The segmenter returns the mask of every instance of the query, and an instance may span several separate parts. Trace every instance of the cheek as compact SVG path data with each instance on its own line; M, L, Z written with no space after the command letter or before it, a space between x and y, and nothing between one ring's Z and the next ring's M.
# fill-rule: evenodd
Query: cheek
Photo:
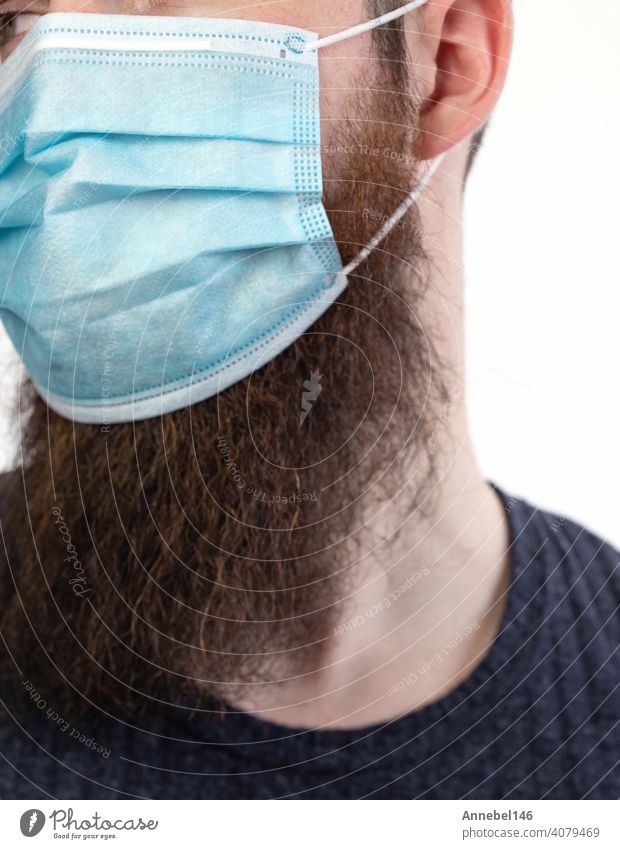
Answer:
M368 59L362 56L351 55L341 58L343 52L343 46L338 46L340 50L340 55L326 57L320 60L320 107L322 144L329 144L338 130L338 125L344 120L352 117L352 104L357 100L368 77ZM353 54L353 50L349 49L348 53Z
M351 41L331 47L319 60L320 70L320 100L322 160L326 197L329 202L333 201L338 181L345 174L350 173L351 147L363 143L368 131L363 122L350 120L359 115L360 97L366 93L369 81L372 77L372 63L369 58L371 44L370 39L359 37Z

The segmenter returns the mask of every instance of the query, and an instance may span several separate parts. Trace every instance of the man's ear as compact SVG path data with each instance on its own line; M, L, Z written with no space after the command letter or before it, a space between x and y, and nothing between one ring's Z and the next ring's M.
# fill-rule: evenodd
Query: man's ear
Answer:
M416 50L416 61L421 63L420 72L412 75L420 80L419 93L423 99L420 117L420 145L419 156L424 159L431 159L447 151L472 134L486 122L495 106L505 83L513 41L513 17L511 0L431 0L430 4L422 8L419 18L422 22L422 38Z

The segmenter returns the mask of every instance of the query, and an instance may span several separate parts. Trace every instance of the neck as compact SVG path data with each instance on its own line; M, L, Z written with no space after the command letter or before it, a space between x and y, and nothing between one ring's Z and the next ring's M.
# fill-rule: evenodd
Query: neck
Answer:
M481 474L472 445L464 400L463 317L461 258L461 183L450 174L461 173L462 162L453 156L420 205L433 273L427 301L429 316L442 329L439 351L453 374L452 400L441 412L432 436L418 457L433 455L434 485L426 500L413 511L406 506L416 502L416 466L411 464L400 491L363 510L363 522L351 532L352 545L348 562L340 565L347 571L347 595L340 600L336 625L315 667L256 687L238 706L279 724L296 727L362 727L389 720L439 699L460 684L483 659L499 631L509 584L508 531L504 508L497 494Z

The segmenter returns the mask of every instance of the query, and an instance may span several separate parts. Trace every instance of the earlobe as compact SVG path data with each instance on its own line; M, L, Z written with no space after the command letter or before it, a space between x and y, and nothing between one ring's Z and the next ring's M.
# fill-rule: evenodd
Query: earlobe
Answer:
M431 6L425 20L425 38L429 40L428 55L434 71L432 88L425 96L421 111L420 157L431 159L447 151L472 134L487 121L498 100L506 79L513 39L512 0L454 0L446 4Z

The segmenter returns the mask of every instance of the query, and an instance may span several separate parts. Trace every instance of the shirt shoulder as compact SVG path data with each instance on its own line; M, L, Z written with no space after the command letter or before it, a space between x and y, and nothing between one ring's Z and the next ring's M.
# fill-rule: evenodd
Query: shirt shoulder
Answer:
M578 522L566 516L537 507L525 499L511 497L496 488L505 505L510 525L514 578L544 596L546 612L556 611L564 620L580 621L584 637L589 632L620 640L620 551L602 537Z
M592 565L611 577L615 575L617 581L620 564L620 551L602 537L585 526L567 516L537 507L525 499L513 498L502 493L509 515L513 513L510 522L514 539L521 535L528 537L530 552L533 544L539 544L547 557L551 557L568 566L582 570Z

